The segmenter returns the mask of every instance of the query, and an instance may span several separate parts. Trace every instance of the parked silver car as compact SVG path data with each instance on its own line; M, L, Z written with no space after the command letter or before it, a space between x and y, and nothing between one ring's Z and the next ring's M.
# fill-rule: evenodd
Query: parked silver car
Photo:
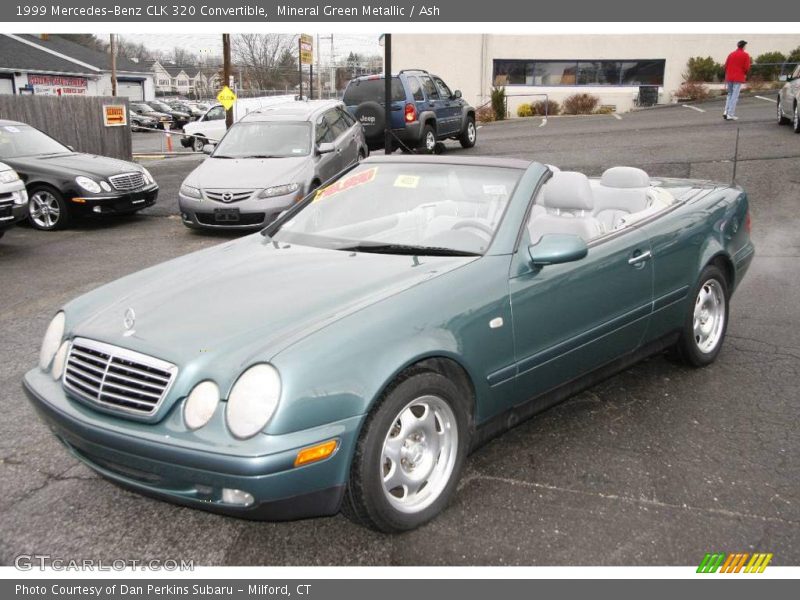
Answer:
M779 93L777 101L777 119L779 124L791 124L796 134L800 132L800 65L797 65L792 73L786 77L786 82Z
M265 226L279 214L344 169L366 157L368 150L362 127L338 101L292 101L252 111L231 127L216 147L206 146L211 155L187 177L180 188L179 205L184 224L191 228L228 229L252 229Z
M28 216L28 197L24 183L13 169L4 163L0 162L0 239L4 234L6 229L14 225L15 223L24 219Z

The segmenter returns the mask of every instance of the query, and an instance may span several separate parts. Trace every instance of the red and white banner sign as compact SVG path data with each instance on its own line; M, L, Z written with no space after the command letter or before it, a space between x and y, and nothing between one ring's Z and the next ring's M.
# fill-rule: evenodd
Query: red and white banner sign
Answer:
M88 83L87 78L62 76L38 75L28 74L28 84L33 87L35 95L84 95L87 93Z

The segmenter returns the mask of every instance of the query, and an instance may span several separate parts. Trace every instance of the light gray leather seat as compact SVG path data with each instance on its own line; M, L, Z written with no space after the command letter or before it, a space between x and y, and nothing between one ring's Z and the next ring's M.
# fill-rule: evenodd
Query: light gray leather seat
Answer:
M595 205L591 186L587 177L581 173L564 171L555 172L543 188L542 203L545 211L537 210L532 213L529 223L529 232L531 243L537 243L541 236L548 234L571 234L580 236L587 242L603 232L598 220L592 213Z
M594 189L595 203L594 214L600 221L606 231L611 231L620 225L620 219L626 215L644 210L648 205L648 190L650 186L650 179L647 173L641 169L630 167L612 167L603 173L599 183Z

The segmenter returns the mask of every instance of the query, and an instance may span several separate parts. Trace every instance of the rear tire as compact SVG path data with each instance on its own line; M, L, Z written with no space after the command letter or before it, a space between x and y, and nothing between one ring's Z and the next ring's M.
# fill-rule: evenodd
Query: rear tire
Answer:
M436 133L432 126L428 124L426 124L423 129L419 144L419 149L421 153L430 154L434 154L436 147Z
M207 142L205 138L201 136L195 136L192 141L191 147L193 151L199 153L203 151L203 149Z
M800 133L800 105L795 104L794 108L792 124L793 125L793 129L795 133Z
M383 395L367 417L355 449L342 511L348 518L360 524L385 532L407 531L418 527L438 515L446 506L456 489L469 447L469 419L471 404L468 397L449 379L438 373L419 368L414 368L401 375Z
M471 148L475 146L477 139L477 131L474 118L469 117L466 126L458 140L463 148Z
M722 347L727 328L729 313L729 296L728 283L724 274L717 265L705 266L691 295L692 302L688 309L681 335L675 347L678 357L685 363L694 367L705 367L715 361Z

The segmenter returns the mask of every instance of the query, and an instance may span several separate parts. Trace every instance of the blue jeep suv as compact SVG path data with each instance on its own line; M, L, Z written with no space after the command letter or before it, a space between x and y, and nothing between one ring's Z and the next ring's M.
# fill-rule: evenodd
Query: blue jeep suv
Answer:
M451 91L441 78L419 69L401 71L392 77L391 127L393 135L393 149L399 147L404 151L415 150L432 154L438 141L449 139L458 140L464 148L472 148L476 142L475 109L464 100L459 90ZM384 74L357 77L349 82L344 92L343 101L350 113L362 124L370 149L383 148L385 123L384 98Z

